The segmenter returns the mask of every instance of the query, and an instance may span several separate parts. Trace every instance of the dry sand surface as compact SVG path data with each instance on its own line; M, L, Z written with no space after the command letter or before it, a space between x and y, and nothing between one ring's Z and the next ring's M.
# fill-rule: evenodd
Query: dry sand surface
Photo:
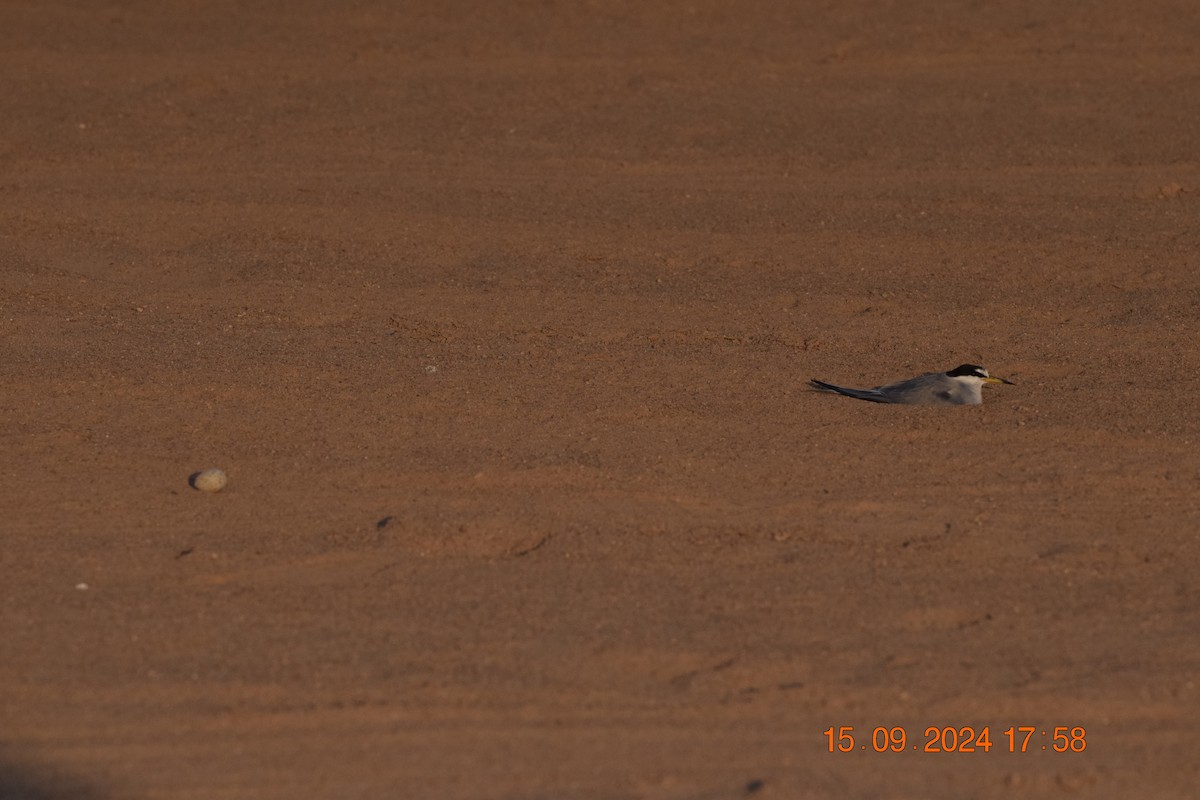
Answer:
M1196 797L1200 699L1200 348L1200 24L1191 3L719 2L137 2L4 4L0 9L0 529L0 799L426 798L571 799ZM985 406L947 409L876 405L808 391L808 377L867 386L967 361L1018 382L987 389ZM929 727L990 729L990 752L923 753ZM214 465L230 475L223 493L194 491L187 476ZM874 753L874 727L906 727L904 753ZM1084 752L1053 752L1053 727L1083 728ZM854 751L830 754L825 729L854 726ZM1009 753L1005 729L1035 726L1027 753Z

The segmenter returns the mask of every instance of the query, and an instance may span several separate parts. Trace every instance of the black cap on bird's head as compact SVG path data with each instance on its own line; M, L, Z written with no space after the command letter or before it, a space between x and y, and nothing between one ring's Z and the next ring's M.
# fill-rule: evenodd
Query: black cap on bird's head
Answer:
M990 376L987 370L979 365L969 364L963 364L945 373L949 377L977 377L988 383L999 383L1012 384L1012 382L1006 379Z

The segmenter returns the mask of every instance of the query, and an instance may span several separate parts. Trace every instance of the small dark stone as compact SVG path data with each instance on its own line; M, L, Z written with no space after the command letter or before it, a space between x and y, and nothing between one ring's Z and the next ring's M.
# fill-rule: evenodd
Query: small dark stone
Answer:
M753 779L746 784L745 788L745 792L747 795L756 793L765 787L765 781L758 779Z

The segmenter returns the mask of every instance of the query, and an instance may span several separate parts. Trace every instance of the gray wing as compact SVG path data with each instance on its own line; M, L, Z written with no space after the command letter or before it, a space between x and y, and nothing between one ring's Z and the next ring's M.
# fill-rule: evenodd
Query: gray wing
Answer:
M897 401L886 396L878 389L857 389L842 387L814 379L809 384L818 391L831 392L858 399L882 403L893 403Z
M876 391L889 398L893 403L924 405L960 405L979 402L971 397L958 382L949 379L942 373L927 373L910 379L878 387Z

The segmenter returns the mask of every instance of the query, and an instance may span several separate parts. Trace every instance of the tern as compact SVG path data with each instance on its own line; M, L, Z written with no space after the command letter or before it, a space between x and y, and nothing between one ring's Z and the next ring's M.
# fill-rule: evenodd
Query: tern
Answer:
M925 405L977 405L982 403L982 385L989 383L1000 383L1014 385L1012 381L991 375L983 367L972 364L964 364L945 372L930 372L905 380L876 387L872 389L856 389L839 386L814 379L809 384L819 391L835 393L858 399L881 403Z

